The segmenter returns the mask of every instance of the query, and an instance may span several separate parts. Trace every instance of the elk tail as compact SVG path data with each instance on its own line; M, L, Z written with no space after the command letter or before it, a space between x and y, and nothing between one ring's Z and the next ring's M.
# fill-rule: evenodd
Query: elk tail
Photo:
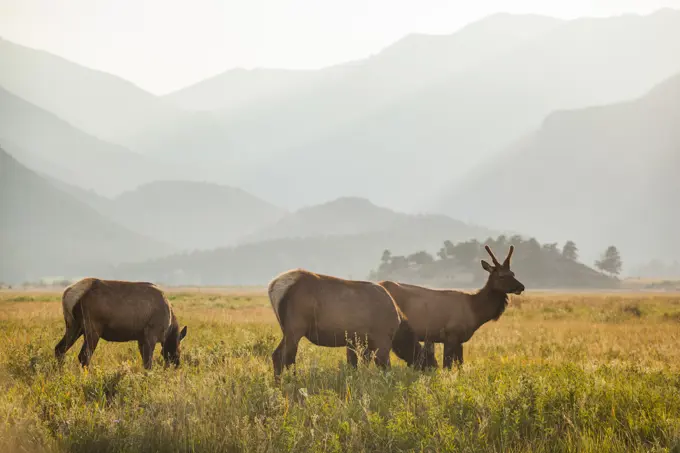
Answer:
M75 323L74 308L82 298L92 287L96 279L89 278L85 278L73 284L65 289L62 298L62 306L66 327L69 328Z

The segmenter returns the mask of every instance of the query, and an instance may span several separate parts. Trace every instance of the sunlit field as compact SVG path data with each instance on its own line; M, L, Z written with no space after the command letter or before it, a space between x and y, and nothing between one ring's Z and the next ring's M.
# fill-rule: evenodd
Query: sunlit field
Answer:
M392 369L384 373L373 365L347 368L344 349L318 348L303 339L298 356L297 375L287 372L278 387L274 383L270 356L282 336L263 290L182 289L168 292L182 325L188 325L180 369L164 369L157 346L153 371L143 370L136 343L99 343L89 370L82 371L76 359L82 339L69 351L63 369L57 367L52 350L64 332L59 292L0 292L0 452L111 452L336 451L525 452L560 451L617 452L680 451L680 294L532 294L514 298L501 320L484 325L464 347L465 364L461 370L416 372L392 355ZM437 346L437 359L441 365L441 345Z

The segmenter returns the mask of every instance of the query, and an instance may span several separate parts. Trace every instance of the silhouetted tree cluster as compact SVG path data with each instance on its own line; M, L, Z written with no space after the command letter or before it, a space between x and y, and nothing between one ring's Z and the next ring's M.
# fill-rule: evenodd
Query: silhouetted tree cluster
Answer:
M567 241L562 247L557 243L540 244L535 238L525 239L518 235L510 237L502 236L495 239L489 238L483 242L472 240L455 244L446 240L434 257L423 250L407 256L393 256L388 249L383 252L380 266L376 272L371 273L371 278L380 279L410 279L412 283L430 279L443 281L462 274L471 275L475 283L482 283L486 276L480 265L480 260L487 256L483 246L488 245L499 255L504 255L512 244L516 250L513 260L513 268L525 283L535 287L575 287L613 286L615 280L600 273L578 261L578 249L574 241ZM613 276L620 272L621 263L618 251L614 248L607 252L597 267Z
M425 265L433 263L435 261L433 257L425 251L420 251L415 253L408 256L407 259L408 262L418 265Z

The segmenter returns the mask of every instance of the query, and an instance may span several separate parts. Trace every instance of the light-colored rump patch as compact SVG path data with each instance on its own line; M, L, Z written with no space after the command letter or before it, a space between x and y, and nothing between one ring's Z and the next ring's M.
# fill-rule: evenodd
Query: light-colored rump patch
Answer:
M70 326L75 319L73 315L73 309L80 299L87 293L94 283L95 279L91 278L85 278L73 284L65 289L62 298L62 305L64 316L67 326Z
M295 269L283 273L273 279L268 286L268 293L272 307L274 311L280 326L283 328L279 313L279 308L281 301L290 287L294 285L305 273L305 271L300 269Z

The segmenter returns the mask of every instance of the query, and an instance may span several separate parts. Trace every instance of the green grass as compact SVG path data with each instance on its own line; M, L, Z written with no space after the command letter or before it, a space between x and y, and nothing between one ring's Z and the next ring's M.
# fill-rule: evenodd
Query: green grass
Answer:
M414 372L394 357L390 372L361 365L357 371L346 367L344 349L319 348L303 340L298 356L298 374L286 373L280 386L274 385L270 356L281 335L265 296L261 293L223 294L214 291L170 293L181 323L189 326L180 370L163 369L158 347L153 371L144 372L136 345L100 342L88 371L81 370L76 359L82 339L69 352L63 369L57 367L52 350L64 331L58 294L0 293L0 451L71 452L373 451L621 452L680 451L680 295L560 295L538 294L515 298L499 322L486 324L465 346L465 365L462 370Z

